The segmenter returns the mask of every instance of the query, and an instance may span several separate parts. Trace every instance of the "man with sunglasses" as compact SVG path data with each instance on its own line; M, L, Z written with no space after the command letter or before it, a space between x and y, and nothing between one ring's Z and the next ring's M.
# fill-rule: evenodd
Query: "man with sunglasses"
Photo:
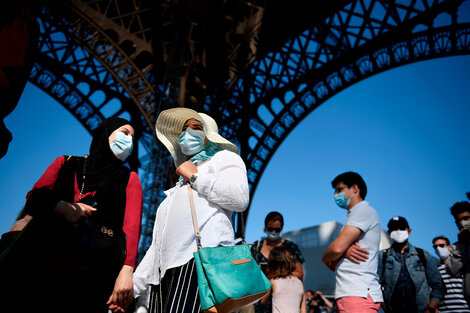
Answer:
M331 183L334 190L334 198L337 205L347 211L346 222L340 234L328 247L323 255L322 260L330 270L335 271L336 284L335 295L338 313L369 313L378 312L383 301L382 293L377 274L377 258L380 242L381 230L379 218L377 212L364 200L367 193L367 187L361 176L354 172L347 172L337 176Z
M438 236L433 239L433 247L440 260L440 264L438 267L444 284L446 288L446 293L443 300L439 305L439 312L444 312L448 313L451 312L455 313L460 312L462 313L470 311L468 304L464 297L463 288L463 280L462 276L453 278L447 272L445 268L445 264L449 256L451 248L449 239L443 236Z
M455 220L455 222L459 230L458 236L458 240L452 247L449 257L446 262L446 268L449 274L453 277L458 277L463 276L464 284L464 295L467 303L470 303L470 203L466 201L458 202L453 205L450 210Z

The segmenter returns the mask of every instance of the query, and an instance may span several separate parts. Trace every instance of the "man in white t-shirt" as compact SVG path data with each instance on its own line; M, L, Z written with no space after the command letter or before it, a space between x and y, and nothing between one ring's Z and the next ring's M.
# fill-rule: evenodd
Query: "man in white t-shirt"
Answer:
M383 297L377 273L378 258L381 230L379 218L377 212L365 200L367 189L365 182L359 174L352 172L346 172L336 177L331 183L335 191L334 197L337 205L342 208L347 210L346 223L338 237L331 243L323 255L322 260L330 270L335 271L336 283L335 296L338 312L359 313L378 312L383 301Z

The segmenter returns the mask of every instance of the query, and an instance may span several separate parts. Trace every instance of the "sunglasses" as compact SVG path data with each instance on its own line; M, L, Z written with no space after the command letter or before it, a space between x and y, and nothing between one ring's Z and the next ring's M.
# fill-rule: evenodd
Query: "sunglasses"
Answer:
M440 244L436 245L433 245L433 248L436 249L438 247L444 248L446 245L447 244Z
M266 229L268 230L266 231L279 233L282 231L282 228L274 227L267 227Z
M335 188L334 189L335 194L337 194L341 192L345 189L349 187L345 185L342 186L339 186Z

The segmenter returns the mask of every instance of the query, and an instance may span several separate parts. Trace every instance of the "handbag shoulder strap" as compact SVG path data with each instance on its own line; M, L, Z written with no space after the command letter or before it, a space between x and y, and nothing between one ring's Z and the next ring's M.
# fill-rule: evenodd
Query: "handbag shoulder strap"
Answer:
M256 252L256 259L255 259L258 264L259 261L259 254L261 253L260 250L260 246L262 242L262 239L261 239L257 241Z
M245 219L245 212L240 212L236 214L240 215L239 216L239 222L241 227L240 228L240 235L239 233L241 240L242 238L242 243L246 243L245 236L245 228L246 224Z
M189 197L190 206L192 217L193 225L198 249L202 248L201 241L200 231L199 230L197 217L194 202L192 190L191 186L188 182L187 185Z

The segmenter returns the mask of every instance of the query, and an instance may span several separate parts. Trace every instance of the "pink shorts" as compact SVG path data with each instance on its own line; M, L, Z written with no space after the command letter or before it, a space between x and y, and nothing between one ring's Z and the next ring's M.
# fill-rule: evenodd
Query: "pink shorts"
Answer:
M379 311L381 304L380 302L374 302L369 294L367 298L353 296L343 297L336 299L337 309L338 307L338 313L370 313L374 313Z

